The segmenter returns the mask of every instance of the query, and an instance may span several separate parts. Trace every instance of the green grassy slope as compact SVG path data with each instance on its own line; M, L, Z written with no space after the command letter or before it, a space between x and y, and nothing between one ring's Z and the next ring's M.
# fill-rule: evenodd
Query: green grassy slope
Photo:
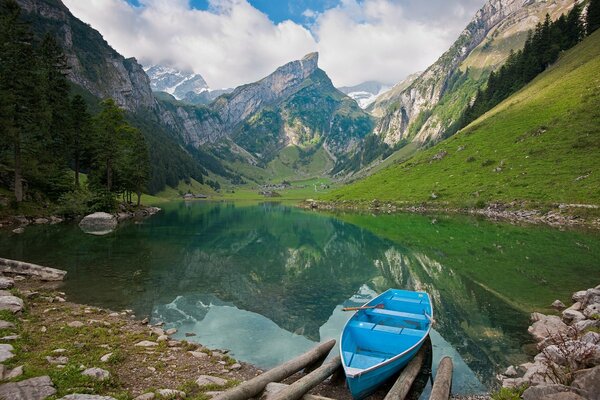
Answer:
M546 203L559 202L600 204L600 118L600 30L563 55L558 62L538 77L526 87L474 122L456 135L407 161L393 166L363 180L335 191L323 198L329 200L370 200L374 199L416 202L434 201L466 206L480 202L523 200Z

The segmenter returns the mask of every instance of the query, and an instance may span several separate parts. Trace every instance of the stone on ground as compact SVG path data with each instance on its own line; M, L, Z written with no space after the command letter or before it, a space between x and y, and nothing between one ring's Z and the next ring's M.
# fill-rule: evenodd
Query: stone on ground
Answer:
M554 316L543 316L543 318L540 318L535 322L528 328L528 332L533 336L536 341L541 341L549 337L561 334L567 331L568 327L561 319L560 317Z
M223 386L227 384L227 380L219 377L216 377L208 375L200 375L196 381L196 384L201 387L209 385Z
M80 321L71 321L73 322L69 322L67 325L72 328L79 328L84 326L84 323Z
M189 354L196 358L200 358L199 359L203 358L207 358L208 356L209 355L203 352L195 351L188 351Z
M3 362L14 357L14 354L12 353L14 350L13 346L9 344L0 344L0 362Z
M585 399L587 396L587 392L582 391L579 389L558 384L552 384L548 385L542 385L532 386L525 390L522 396L523 400L545 400L549 399L562 400L576 400Z
M110 378L110 374L109 371L99 368L88 368L82 372L82 375L88 376L98 381L102 381L106 380Z
M58 400L116 400L115 398L107 396L92 395L86 394L70 394Z
M50 364L62 365L67 364L69 360L68 358L64 356L60 356L56 357L47 356L46 359Z
M153 393L146 393L136 397L134 400L152 400L157 396Z
M182 399L186 397L186 393L178 390L170 389L160 389L156 391L159 395L165 398L171 398Z
M7 383L0 386L0 399L12 399L43 400L55 394L56 390L53 386L53 384L49 376L41 376L14 383Z
M158 346L158 343L149 341L142 341L137 343L133 346L142 347L153 347Z
M13 287L14 285L14 280L10 278L6 277L0 277L0 289L9 289Z
M11 295L2 295L0 298L0 310L7 310L15 313L19 312L23 310L24 306L23 300L18 297Z
M562 310L566 308L565 304L561 301L557 299L552 303L552 307L558 310Z
M1 320L0 321L0 329L10 329L15 327L16 326L12 323L7 321Z
M596 399L600 399L600 365L593 368L581 370L574 373L574 380L572 386L586 391L589 393L594 394Z

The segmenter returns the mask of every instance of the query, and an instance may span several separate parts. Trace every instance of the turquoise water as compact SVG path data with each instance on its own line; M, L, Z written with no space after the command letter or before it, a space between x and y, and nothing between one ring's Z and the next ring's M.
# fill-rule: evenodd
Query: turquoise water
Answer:
M184 339L186 332L196 333L191 338L209 347L230 350L233 357L268 369L330 338L338 338L349 313L341 311L342 307L359 305L390 287L424 290L432 295L436 325L433 334L434 364L444 355L452 355L455 364L454 393L476 393L492 386L497 372L514 363L527 361L522 348L529 343L527 299L515 298L514 293L488 289L494 282L483 282L476 264L464 269L455 254L475 229L477 238L498 229L513 232L505 238L494 233L492 241L510 254L510 241L527 234L528 240L545 249L556 245L548 242L548 230L537 228L506 227L465 219L441 219L438 223L455 233L458 245L435 245L396 238L384 239L380 224L410 237L420 237L432 224L431 218L418 216L394 217L361 216L359 221L348 223L348 216L329 216L274 204L248 206L224 203L180 202L166 205L160 214L140 222L127 222L109 235L102 237L86 235L74 224L28 227L23 235L0 232L0 256L64 269L69 272L63 288L71 301L116 309L133 309L138 317L149 316L179 330L177 337ZM593 260L599 260L598 235L554 231L565 241L573 241L587 246L588 256L579 258L565 253L569 268L581 268L589 272L581 280L582 288L592 280L600 281L600 267ZM493 257L475 257L488 268Z

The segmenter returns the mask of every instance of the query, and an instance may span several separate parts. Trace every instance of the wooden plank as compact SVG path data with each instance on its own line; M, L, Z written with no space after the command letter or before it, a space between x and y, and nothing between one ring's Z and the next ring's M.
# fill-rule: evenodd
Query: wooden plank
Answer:
M430 397L430 400L448 400L450 396L452 382L453 364L451 358L446 356L440 362L436 374Z
M341 364L341 360L340 356L336 356L328 362L312 372L275 394L270 400L296 400L300 399L313 388L320 384L331 375Z
M260 394L270 382L278 382L294 374L309 365L313 363L324 355L329 353L337 341L331 340L319 345L308 352L264 373L248 381L242 383L236 387L214 397L213 400L246 400Z
M391 389L386 396L384 400L404 400L421 369L425 356L427 346L423 345L416 355L402 371Z
M287 387L288 385L280 383L273 382L268 384L264 392L262 397L261 395L261 400L271 400L273 395L278 392ZM326 397L318 396L309 394L305 394L300 400L336 400Z

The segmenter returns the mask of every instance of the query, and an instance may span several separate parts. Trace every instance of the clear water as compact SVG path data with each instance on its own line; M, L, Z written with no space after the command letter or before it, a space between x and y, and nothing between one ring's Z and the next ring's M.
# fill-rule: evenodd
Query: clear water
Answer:
M129 222L104 238L83 234L75 224L28 227L23 235L0 232L0 256L65 269L69 273L63 287L72 301L115 309L133 309L138 317L149 316L179 330L177 337L184 339L186 331L196 333L191 339L213 348L228 349L234 357L267 369L299 354L329 338L338 338L349 315L340 308L359 305L390 287L424 290L432 295L436 325L433 333L434 363L445 355L452 355L455 365L453 392L468 394L483 391L494 384L496 373L511 364L526 361L528 314L534 308L544 307L557 297L566 301L572 291L600 283L600 239L597 234L495 224L465 218L429 217L410 215L380 216L348 214L323 215L275 204L241 205L222 203L182 202L165 205L163 213L139 223Z

